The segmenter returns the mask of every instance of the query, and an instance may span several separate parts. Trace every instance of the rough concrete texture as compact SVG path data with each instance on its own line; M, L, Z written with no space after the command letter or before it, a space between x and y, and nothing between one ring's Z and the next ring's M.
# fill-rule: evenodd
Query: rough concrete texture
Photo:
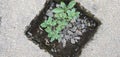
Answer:
M48 53L43 50L39 49L38 45L36 45L27 39L25 35L24 34L25 26L29 24L32 19L36 16L43 7L43 3L44 4L46 0L0 0L0 17L2 17L1 22L2 22L0 26L0 57L51 57ZM93 38L93 40L87 44L83 50L83 51L80 57L120 57L120 22L120 11L119 13L120 7L120 0L75 0L82 3L80 4L82 5L94 14L102 23L102 24L99 28L97 32Z

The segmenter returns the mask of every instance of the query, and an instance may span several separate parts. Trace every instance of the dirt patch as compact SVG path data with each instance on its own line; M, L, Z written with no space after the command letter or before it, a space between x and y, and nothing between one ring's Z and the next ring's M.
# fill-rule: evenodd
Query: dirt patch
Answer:
M89 12L87 12L87 11L84 7L79 4L81 3L77 3L75 6L75 7L77 10L78 11L81 13L79 18L76 20L72 20L75 22L70 22L66 28L61 31L61 34L65 35L64 36L63 38L62 36L62 41L60 42L59 43L56 39L54 42L50 42L50 38L48 38L47 33L48 32L45 32L44 28L41 28L40 25L43 21L44 22L45 19L48 18L47 13L48 10L53 8L58 4L60 3L60 0L48 0L50 1L46 1L44 8L40 11L40 14L35 17L31 22L29 26L27 26L27 28L25 32L26 36L32 41L36 44L38 44L41 49L45 49L47 51L55 57L79 57L80 53L81 53L81 49L84 47L87 42L91 40L95 33L99 25L101 24L99 20L98 22L98 19L93 16L95 15L93 15ZM69 0L65 0L63 1L67 4L71 1ZM65 39L65 44L64 42ZM69 37L66 37L67 36Z

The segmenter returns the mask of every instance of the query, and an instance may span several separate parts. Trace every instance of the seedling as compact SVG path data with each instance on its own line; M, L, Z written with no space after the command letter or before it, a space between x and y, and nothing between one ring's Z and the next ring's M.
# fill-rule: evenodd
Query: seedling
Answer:
M60 31L62 31L65 27L72 19L76 19L80 17L79 16L80 12L76 12L76 9L74 7L76 3L76 2L72 0L67 6L63 1L62 3L61 1L60 6L53 9L52 12L55 13L53 17L48 17L48 19L44 21L41 25L41 27L45 28L45 30L48 34L48 38L49 37L51 42L55 40L58 40L62 37L59 35Z

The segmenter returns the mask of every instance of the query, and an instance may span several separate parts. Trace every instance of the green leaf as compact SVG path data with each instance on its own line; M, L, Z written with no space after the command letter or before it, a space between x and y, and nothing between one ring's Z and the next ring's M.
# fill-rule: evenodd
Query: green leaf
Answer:
M71 17L73 13L69 10L67 10L68 17Z
M50 31L52 32L49 32L48 37L52 38L54 36L54 32Z
M71 12L74 14L71 14L71 18L72 17L76 16L76 13L75 12Z
M56 33L60 32L62 30L60 26L57 26L56 29Z
M79 15L80 13L81 12L76 12L76 15Z
M65 20L63 20L61 25L66 26L67 25L67 21Z
M52 22L52 18L50 17L49 16L47 22L51 23Z
M62 19L63 15L61 12L59 15Z
M48 19L46 23L48 24L46 25L52 25L52 17L48 17Z
M67 21L69 21L73 18L70 16L68 18L69 20Z
M61 24L61 21L57 21L58 24Z
M76 13L77 18L80 14L80 12L76 12Z
M60 8L56 8L52 10L54 13L59 13L64 12L64 9Z
M46 23L42 23L41 26L43 27L47 27L47 24Z
M48 37L52 37L52 35L50 34L48 34Z
M55 37L56 39L60 38L60 35L56 34L55 33Z
M57 18L61 18L59 16L59 14L55 14L56 19Z
M50 32L52 32L50 27L48 27L44 30L49 33Z
M64 2L60 2L62 3L60 4L62 8L66 8L66 4Z
M55 26L56 25L56 21L55 20L52 22L52 26Z
M64 29L65 27L65 25L63 25L62 24L61 29Z
M75 12L76 9L74 8L70 11Z
M63 18L67 18L67 14L66 13L62 13L63 17L62 15Z
M75 1L72 1L68 4L67 8L70 9L74 7L76 3Z
M52 38L51 37L50 42L52 42L56 39L54 38Z

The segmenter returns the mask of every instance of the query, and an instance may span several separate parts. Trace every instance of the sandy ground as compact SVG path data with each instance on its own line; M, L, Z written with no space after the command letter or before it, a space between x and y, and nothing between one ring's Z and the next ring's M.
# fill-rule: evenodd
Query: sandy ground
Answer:
M52 57L52 56L43 50L39 49L38 45L36 45L27 39L25 35L24 34L25 26L29 24L31 20L35 17L43 7L43 3L44 4L46 0L0 0L0 17L2 17L1 21L0 30L0 57ZM82 55L79 57L120 57L120 10L120 0L78 0L76 1L81 2L81 4L95 15L102 23L102 24L99 28L92 41L87 44L83 50Z

